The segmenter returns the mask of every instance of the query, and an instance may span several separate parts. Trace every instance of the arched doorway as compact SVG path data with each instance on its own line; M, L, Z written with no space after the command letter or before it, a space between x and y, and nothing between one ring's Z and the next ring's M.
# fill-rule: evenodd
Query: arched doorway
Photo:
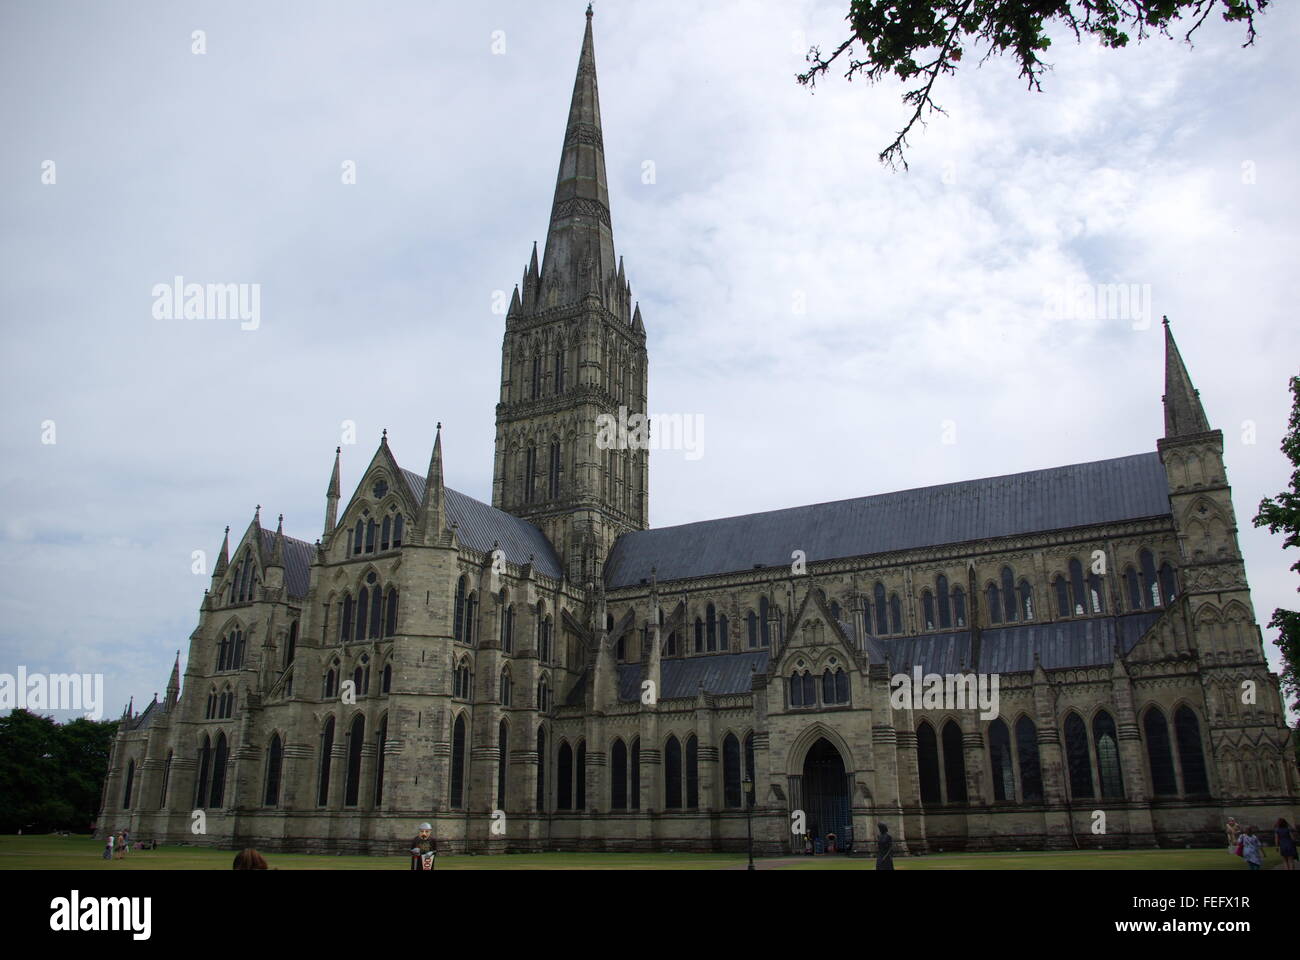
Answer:
M849 779L840 753L827 739L821 738L809 749L804 762L803 773L795 787L800 795L795 798L795 809L804 809L809 836L823 839L832 832L837 838L837 847L842 850L852 841L852 827Z

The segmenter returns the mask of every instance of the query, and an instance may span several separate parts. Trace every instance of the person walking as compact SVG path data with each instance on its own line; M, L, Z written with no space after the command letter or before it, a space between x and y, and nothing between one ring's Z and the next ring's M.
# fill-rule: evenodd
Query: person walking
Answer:
M111 831L106 834L105 847L103 855L104 860L113 860L115 836Z
M1242 843L1242 856L1247 863L1250 870L1260 870L1264 859L1260 841L1253 826L1247 828L1241 839Z
M893 857L893 840L888 831L887 824L881 822L878 826L879 833L878 848L875 867L877 871L894 869Z
M1285 818L1278 818L1274 829L1276 845L1283 860L1284 870L1294 870L1297 856L1296 831L1292 829Z
M1236 818L1228 817L1226 827L1226 833L1228 841L1228 853L1239 856L1237 847L1241 837L1242 829L1235 819Z

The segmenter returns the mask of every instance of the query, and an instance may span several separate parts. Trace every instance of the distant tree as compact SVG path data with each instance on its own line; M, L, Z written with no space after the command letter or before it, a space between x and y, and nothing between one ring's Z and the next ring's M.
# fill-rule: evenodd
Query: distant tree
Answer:
M19 709L0 719L0 832L46 832L61 829L84 832L97 815L110 750L117 722L80 719L61 725L51 719Z
M1261 501L1254 523L1256 527L1266 526L1271 533L1284 533L1283 549L1300 547L1300 375L1290 380L1293 403L1287 432L1281 443L1281 449L1293 467L1288 490ZM1300 709L1300 612L1279 608L1274 611L1268 627L1280 629L1279 635L1274 642L1280 648L1283 667L1281 675L1284 688L1292 699L1291 706L1293 710ZM1300 575L1300 559L1289 568Z
M1254 15L1264 12L1272 0L851 0L847 18L853 33L824 58L820 46L813 46L806 58L812 67L796 79L810 88L843 54L848 62L845 78L862 75L873 83L892 74L905 82L916 80L919 84L905 93L902 101L914 110L904 127L878 157L885 164L908 167L904 156L907 135L930 111L945 112L932 99L933 88L940 74L953 74L965 54L983 52L982 60L1011 52L1029 89L1039 90L1042 73L1049 65L1041 58L1052 42L1046 32L1054 23L1066 26L1080 43L1086 34L1095 38L1105 47L1119 48L1157 33L1170 37L1170 26L1185 19L1188 25L1183 37L1190 45L1192 36L1216 9L1224 21L1246 23L1246 47L1255 41ZM855 44L863 53L855 58Z

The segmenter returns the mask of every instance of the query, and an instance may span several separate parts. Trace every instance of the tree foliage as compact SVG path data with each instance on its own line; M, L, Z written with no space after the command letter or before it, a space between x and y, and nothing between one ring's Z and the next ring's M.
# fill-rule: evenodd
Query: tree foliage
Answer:
M63 829L86 833L97 815L110 749L118 722L78 719L66 724L19 709L0 719L0 832L46 832Z
M1254 523L1256 527L1267 526L1270 533L1284 533L1283 549L1300 547L1300 376L1291 378L1290 387L1294 399L1287 432L1281 443L1281 450L1293 466L1288 489L1261 501ZM1300 711L1300 612L1279 608L1274 611L1268 627L1279 629L1279 635L1275 641L1281 652L1283 667L1281 676L1284 687L1292 699L1291 708ZM1300 558L1289 568L1300 575Z
M1245 23L1245 47L1255 42L1255 14L1262 14L1272 0L851 0L848 17L853 33L825 57L817 45L808 52L809 71L798 76L799 82L811 87L842 56L847 62L846 79L862 76L872 83L890 76L918 84L905 92L903 102L912 109L909 120L879 156L882 163L907 168L904 152L907 134L931 112L944 112L931 97L938 77L955 73L966 54L983 52L982 62L995 55L1013 55L1030 90L1039 90L1043 73L1050 65L1041 58L1050 46L1049 28L1062 25L1079 41L1090 36L1109 48L1120 48L1156 33L1171 37L1171 27L1183 30L1183 39L1190 44L1193 35L1215 11L1228 23Z

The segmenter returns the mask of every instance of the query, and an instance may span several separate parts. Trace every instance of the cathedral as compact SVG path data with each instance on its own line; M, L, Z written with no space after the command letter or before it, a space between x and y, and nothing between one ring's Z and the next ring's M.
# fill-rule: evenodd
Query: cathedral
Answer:
M227 529L182 670L179 653L163 699L124 712L111 754L98 826L165 843L401 855L419 821L431 822L440 852L744 850L750 833L759 854L801 852L812 837L870 853L877 822L888 822L899 852L1220 844L1227 815L1263 828L1296 815L1299 783L1277 678L1269 671L1243 565L1220 431L1212 427L1165 321L1164 429L1153 450L1123 457L650 530L646 444L608 441L599 424L647 412L647 331L613 244L591 20L588 11L544 251L534 249L505 316L491 504L445 486L441 424L425 471L404 469L384 436L352 494L342 497L338 451L326 490L323 530L314 544L263 526L260 510L233 544ZM949 694L997 683L995 711ZM899 676L941 680L900 697Z

